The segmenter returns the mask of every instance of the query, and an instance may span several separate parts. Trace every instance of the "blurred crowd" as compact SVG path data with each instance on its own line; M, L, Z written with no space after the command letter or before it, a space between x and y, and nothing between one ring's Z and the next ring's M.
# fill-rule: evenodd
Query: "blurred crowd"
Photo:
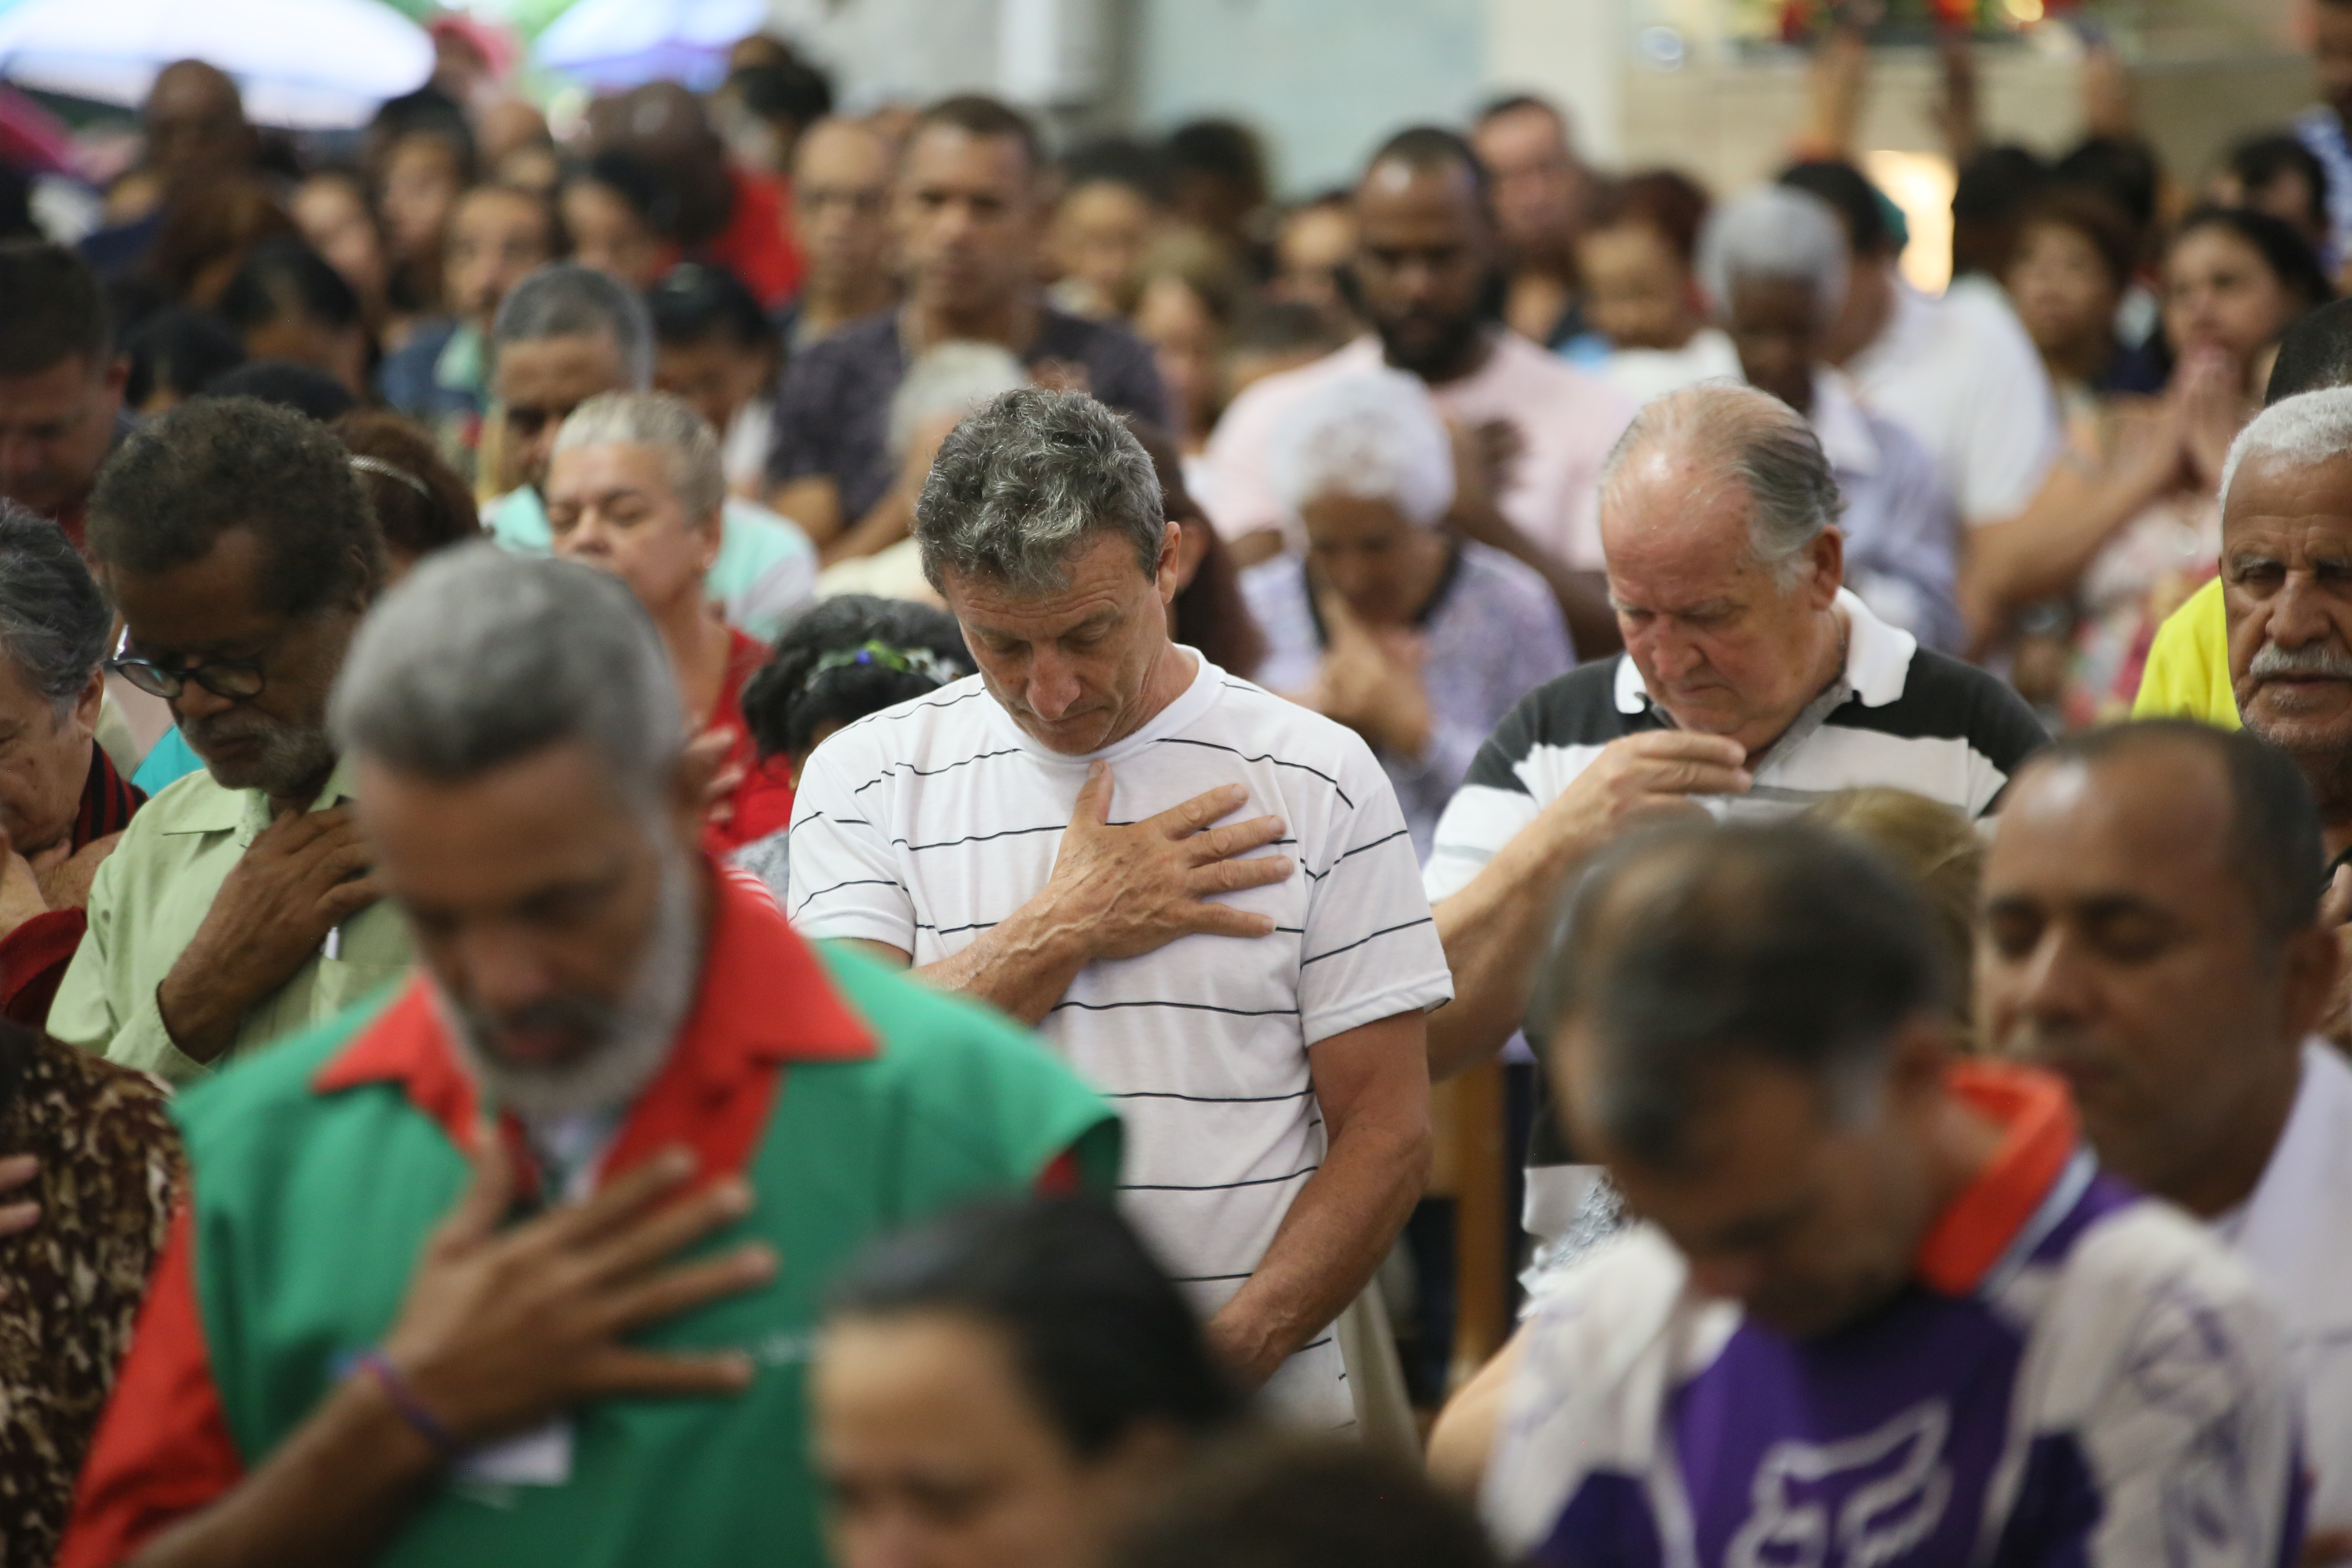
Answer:
M339 142L257 129L227 75L193 58L161 71L93 232L47 238L19 178L0 189L0 1564L841 1563L846 1568L1196 1565L2332 1563L2352 1549L2352 3L2315 0L2319 104L2197 170L2163 165L2111 51L2084 57L2082 140L2053 157L1991 133L1965 42L1941 50L1951 254L1928 258L1856 142L1870 50L1829 33L1777 177L1745 189L1587 162L1560 106L1523 94L1386 136L1347 185L1286 201L1255 131L1226 118L1054 146L1028 114L980 94L841 113L826 73L772 37L743 38L711 93L662 80L600 98L559 138L475 28L441 26L436 78ZM1501 1345L1472 1343L1473 1297L1522 1309Z

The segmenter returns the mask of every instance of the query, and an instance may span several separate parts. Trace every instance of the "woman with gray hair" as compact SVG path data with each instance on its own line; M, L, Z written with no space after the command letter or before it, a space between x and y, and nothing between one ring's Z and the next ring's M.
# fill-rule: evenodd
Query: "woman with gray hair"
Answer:
M1547 584L1537 572L1497 550L1451 535L1441 526L1454 498L1454 445L1424 384L1413 376L1381 369L1327 380L1287 412L1269 441L1269 471L1276 493L1305 531L1307 554L1272 559L1243 574L1244 595L1269 645L1260 682L1357 731L1370 744L1396 791L1418 856L1427 858L1436 822L1486 735L1520 697L1574 664L1566 626Z
M727 489L717 434L689 405L666 394L613 393L588 399L563 422L555 437L547 482L547 514L556 556L583 563L625 582L659 628L691 727L724 753L704 845L719 855L782 828L790 820L792 788L788 766L761 760L743 719L740 700L744 686L768 658L770 647L721 621L708 603L706 577L720 551Z

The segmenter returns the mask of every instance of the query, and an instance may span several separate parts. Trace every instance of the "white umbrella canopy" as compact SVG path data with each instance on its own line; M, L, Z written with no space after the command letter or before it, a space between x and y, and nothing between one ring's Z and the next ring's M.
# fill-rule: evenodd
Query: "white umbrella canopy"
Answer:
M541 35L532 53L541 64L599 90L624 89L656 79L677 80L698 90L714 87L724 75L726 51L735 41L760 29L769 17L768 0L577 0Z
M160 68L184 58L206 60L239 82L248 117L257 123L298 129L341 129L363 124L382 102L422 87L434 71L435 49L422 27L379 0L23 0L0 15L0 78L23 85L131 107L142 102Z

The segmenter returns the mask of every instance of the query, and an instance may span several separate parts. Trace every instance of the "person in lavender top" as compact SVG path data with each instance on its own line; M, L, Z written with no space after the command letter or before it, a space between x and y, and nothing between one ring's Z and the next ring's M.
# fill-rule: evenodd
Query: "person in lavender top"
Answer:
M1269 646L1258 682L1354 729L1370 743L1396 792L1418 857L1426 861L1438 819L1486 735L1523 695L1574 665L1567 626L1542 576L1502 551L1450 535L1439 526L1456 498L1454 446L1423 384L1403 373L1377 368L1323 383L1289 409L1271 437L1268 469L1276 493L1304 527L1306 554L1279 556L1244 574L1244 595Z

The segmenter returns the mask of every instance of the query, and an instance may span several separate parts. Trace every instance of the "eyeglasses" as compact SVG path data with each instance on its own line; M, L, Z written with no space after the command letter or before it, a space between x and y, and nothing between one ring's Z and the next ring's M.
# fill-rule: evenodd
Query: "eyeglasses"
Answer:
M231 700L246 700L259 696L267 682L263 660L208 660L195 667L167 665L142 657L124 656L107 660L107 667L141 690L169 701L179 698L191 679L214 695Z

